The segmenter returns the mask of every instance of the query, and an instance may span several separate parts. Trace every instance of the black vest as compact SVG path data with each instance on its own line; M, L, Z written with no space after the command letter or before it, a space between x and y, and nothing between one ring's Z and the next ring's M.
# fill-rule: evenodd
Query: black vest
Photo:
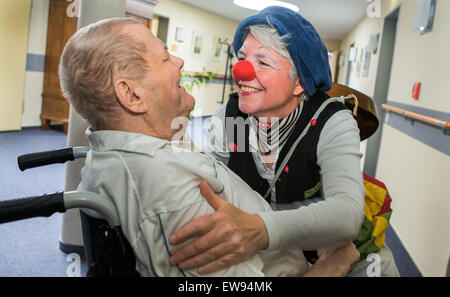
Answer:
M276 203L289 203L295 201L301 201L308 198L320 196L320 168L317 163L317 146L321 131L324 125L329 118L338 111L345 109L345 105L339 102L332 102L326 106L319 116L314 124L299 143L276 183ZM237 152L230 152L230 156L228 167L238 175L258 193L264 196L270 185L266 179L262 178L259 174L253 159L252 154L249 150L249 123L244 124L248 116L240 111L238 105L238 96L236 92L230 95L226 110L226 118L234 118L233 125L225 123L227 142L231 147L237 148ZM318 90L309 100L304 102L302 112L291 134L280 153L275 166L275 173L281 164L289 150L303 131L311 121L314 115L321 105L325 101L330 97L323 92ZM238 134L245 135L244 141L239 141ZM266 199L270 203L270 193ZM236 121L240 116L243 121ZM241 147L245 144L245 150Z

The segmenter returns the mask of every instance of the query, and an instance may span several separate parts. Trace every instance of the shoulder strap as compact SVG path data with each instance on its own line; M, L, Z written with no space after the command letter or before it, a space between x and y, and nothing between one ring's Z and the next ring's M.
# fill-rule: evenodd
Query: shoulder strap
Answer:
M307 133L308 132L310 127L311 127L311 120L308 124L294 143L286 155L284 159L280 165L269 187L264 196L264 199L268 200L267 199L268 195L270 194L273 187L275 186L276 182L283 171L286 165L293 154L296 148L299 143ZM330 98L323 102L312 118L312 120L316 120L324 109L331 103L334 102L339 102L344 103L344 99L336 97L334 98Z

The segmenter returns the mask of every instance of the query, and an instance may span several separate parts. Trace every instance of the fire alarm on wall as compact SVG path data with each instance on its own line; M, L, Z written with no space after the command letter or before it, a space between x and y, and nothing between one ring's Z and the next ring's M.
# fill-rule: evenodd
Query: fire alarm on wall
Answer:
M417 83L414 83L412 91L412 98L416 100L418 100L420 95L421 83L419 82L415 82Z

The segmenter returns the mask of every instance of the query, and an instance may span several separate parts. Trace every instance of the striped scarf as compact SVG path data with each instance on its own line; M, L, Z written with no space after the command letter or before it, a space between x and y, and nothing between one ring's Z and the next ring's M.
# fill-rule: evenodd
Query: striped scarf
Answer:
M303 102L301 102L293 112L287 116L270 124L266 124L265 118L258 119L252 116L250 117L250 121L252 129L256 132L257 139L260 145L259 147L262 154L268 154L283 146L289 137L295 126L300 116L302 110Z

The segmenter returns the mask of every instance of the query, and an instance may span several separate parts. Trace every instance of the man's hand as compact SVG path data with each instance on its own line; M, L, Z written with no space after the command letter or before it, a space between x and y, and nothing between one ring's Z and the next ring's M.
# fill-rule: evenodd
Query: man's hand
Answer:
M182 248L176 251L170 258L171 265L178 265L180 269L185 270L197 268L200 274L205 274L214 272L232 265L241 262L258 251L267 247L269 242L267 231L263 221L257 214L253 215L245 212L224 201L217 195L213 193L206 182L202 181L200 184L200 191L202 195L215 210L217 212L193 220L173 233L169 239L170 244L174 245L182 243L193 237L199 236L201 237Z
M325 250L318 250L319 259L310 270L302 276L319 277L344 277L356 266L359 261L360 255L353 242L347 244L333 249Z

